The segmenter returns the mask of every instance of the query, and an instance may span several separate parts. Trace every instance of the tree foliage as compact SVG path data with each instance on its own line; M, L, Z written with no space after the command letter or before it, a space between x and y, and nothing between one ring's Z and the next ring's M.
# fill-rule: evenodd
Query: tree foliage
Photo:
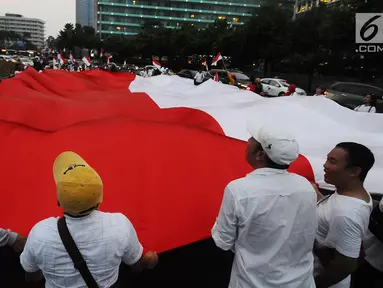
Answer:
M1 47L12 49L27 49L34 50L38 48L29 40L31 38L31 34L27 32L21 33L17 33L13 31L6 31L0 30L0 43Z

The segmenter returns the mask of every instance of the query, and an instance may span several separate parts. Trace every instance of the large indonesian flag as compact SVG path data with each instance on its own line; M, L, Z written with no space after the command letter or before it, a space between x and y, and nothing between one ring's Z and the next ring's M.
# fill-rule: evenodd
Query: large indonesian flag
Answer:
M0 190L2 202L0 213L0 227L27 234L33 225L44 218L61 215L61 209L57 205L52 169L53 161L60 152L71 150L80 154L102 177L104 184L104 200L100 210L123 213L132 221L145 248L160 252L191 243L208 237L218 212L225 187L231 180L242 177L252 170L244 158L247 135L244 120L249 115L256 115L265 123L271 122L287 128L296 134L303 154L308 157L316 170L317 180L321 181L319 172L328 152L338 142L348 140L358 141L371 147L380 157L383 144L383 121L379 115L368 115L347 110L326 99L309 97L287 97L276 99L265 99L253 93L211 81L195 87L192 81L174 76L158 76L144 79L127 73L110 73L94 70L81 73L48 70L39 74L33 68L0 83L0 127L1 147L0 151L2 183ZM367 179L367 188L379 192L383 191L380 179L383 171L381 160L377 158L376 168ZM314 176L310 163L301 155L289 171L299 173L314 182Z

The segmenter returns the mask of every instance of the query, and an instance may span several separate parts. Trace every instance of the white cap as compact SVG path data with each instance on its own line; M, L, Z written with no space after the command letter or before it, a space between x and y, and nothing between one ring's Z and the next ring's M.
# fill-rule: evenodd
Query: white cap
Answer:
M299 154L299 146L294 136L284 130L271 126L262 125L262 126L257 125L257 121L249 121L247 124L247 129L251 136L257 141L258 141L269 158L275 163L281 165L289 165L297 159Z

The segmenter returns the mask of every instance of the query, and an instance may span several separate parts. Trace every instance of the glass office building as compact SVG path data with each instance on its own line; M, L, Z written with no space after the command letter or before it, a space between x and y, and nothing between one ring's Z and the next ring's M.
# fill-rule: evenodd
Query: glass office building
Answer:
M296 0L295 9L295 14L304 12L312 8L312 7L319 6L320 3L329 4L330 4L340 1L338 0Z
M230 25L243 25L252 15L255 9L260 7L260 0L163 0L98 0L97 25L97 29L103 36L112 35L135 35L145 23L158 23L168 28L176 28L188 23L198 28L204 28L211 23L218 19L226 19Z
M90 26L96 29L96 24L97 0L76 0L76 23L85 26Z

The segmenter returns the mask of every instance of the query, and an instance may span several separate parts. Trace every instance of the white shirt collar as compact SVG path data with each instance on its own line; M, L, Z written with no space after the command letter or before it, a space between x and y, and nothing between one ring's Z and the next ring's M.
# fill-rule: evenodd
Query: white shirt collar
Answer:
M81 217L73 217L66 214L64 214L65 218L76 221L78 221L89 218L93 215L94 215L97 210L92 211L90 214L89 214L85 216Z
M266 167L264 168L259 168L255 170L248 174L247 175L247 176L258 175L262 175L266 176L282 174L288 173L289 172L285 169L278 169Z

